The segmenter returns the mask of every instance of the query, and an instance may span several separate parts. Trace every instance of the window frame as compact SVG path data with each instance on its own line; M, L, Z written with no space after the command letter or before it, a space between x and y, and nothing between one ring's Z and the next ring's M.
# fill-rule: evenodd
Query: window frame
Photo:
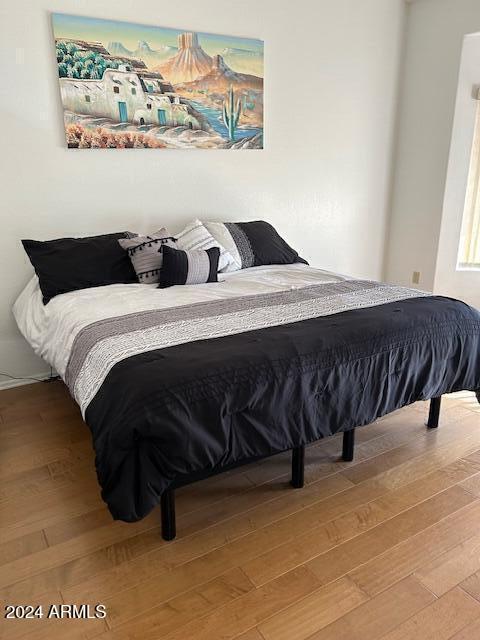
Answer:
M476 101L475 118L470 156L461 227L456 267L457 271L480 271L480 91L479 87L474 87L472 98Z

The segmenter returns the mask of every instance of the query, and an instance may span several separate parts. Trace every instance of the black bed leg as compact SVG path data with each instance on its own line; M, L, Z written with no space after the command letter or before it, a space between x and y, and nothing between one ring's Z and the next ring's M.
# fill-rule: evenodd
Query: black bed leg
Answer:
M355 429L353 429L344 432L343 437L343 442L342 457L343 461L348 462L353 461L354 455L355 433Z
M439 423L440 410L441 406L441 396L435 397L430 400L429 414L427 424L427 428L437 428Z
M304 485L304 469L305 447L301 446L296 448L292 449L292 476L291 483L294 488L302 488Z
M168 541L173 540L176 536L175 498L174 489L170 489L161 494L161 516L162 536L164 540Z

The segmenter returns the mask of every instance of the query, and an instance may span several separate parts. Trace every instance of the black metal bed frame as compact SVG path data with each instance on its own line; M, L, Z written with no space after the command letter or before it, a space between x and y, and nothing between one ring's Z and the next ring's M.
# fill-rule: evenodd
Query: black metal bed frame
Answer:
M179 481L163 493L161 497L161 520L162 536L164 540L169 541L174 539L176 535L175 494L175 489L195 481L209 477L241 465L233 465L217 470L212 473L198 474L194 477ZM304 476L305 446L300 446L292 449L292 470L291 485L295 488L302 488L304 485ZM353 461L354 457L355 433L355 428L344 432L343 437L342 460L348 462ZM428 419L426 425L429 428L437 428L439 423L440 410L441 404L441 396L431 398ZM246 464L254 460L247 460L240 464Z

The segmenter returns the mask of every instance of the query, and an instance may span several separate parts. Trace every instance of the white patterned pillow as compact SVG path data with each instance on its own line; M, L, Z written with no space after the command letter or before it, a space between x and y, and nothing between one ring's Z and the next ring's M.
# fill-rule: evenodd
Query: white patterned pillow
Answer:
M220 252L218 267L219 271L227 271L229 266L234 264L235 262L229 252L218 242L215 239L200 220L196 219L187 225L184 230L179 233L175 236L176 244L176 248L186 251L199 250L206 250L213 247L219 248Z
M242 269L242 259L232 235L224 222L216 222L204 221L203 224L207 230L218 243L223 246L232 258L231 262L223 268L223 272L230 272Z
M162 266L163 256L161 249L164 244L175 247L175 239L169 235L166 229L163 228L155 233L148 236L140 236L130 239L122 239L118 240L120 245L128 254L140 283L147 284L159 283L160 279L160 271Z

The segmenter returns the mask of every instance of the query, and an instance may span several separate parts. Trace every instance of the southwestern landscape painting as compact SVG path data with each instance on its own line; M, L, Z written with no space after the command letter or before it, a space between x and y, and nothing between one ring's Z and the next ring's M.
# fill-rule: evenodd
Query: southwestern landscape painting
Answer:
M69 148L263 149L263 41L61 14L52 14L54 38L67 144Z

